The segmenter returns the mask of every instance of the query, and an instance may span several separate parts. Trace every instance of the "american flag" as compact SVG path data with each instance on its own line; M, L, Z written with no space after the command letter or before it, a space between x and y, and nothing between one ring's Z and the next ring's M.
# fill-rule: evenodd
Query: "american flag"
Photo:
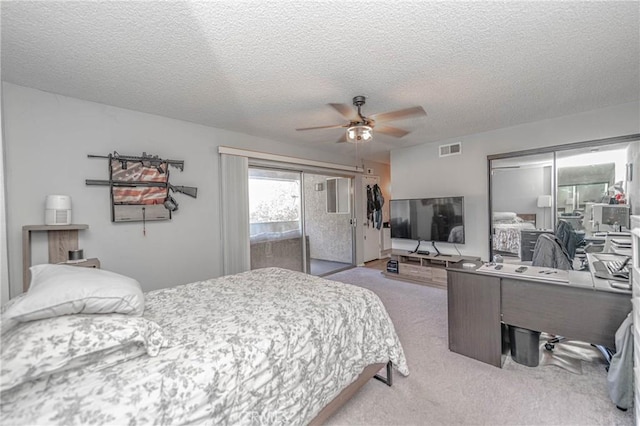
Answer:
M169 179L168 163L162 163L159 168L146 166L142 163L127 162L127 168L123 169L121 161L112 158L111 163L111 179L119 182L135 181L158 182L167 184ZM112 187L113 197L114 204L125 204L144 205L163 204L168 195L168 185L162 187ZM161 169L164 173L159 173Z

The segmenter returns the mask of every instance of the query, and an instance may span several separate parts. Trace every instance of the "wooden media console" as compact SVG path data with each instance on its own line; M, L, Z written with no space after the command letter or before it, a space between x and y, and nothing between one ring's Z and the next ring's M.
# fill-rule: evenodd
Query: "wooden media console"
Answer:
M479 261L480 257L458 255L438 254L422 254L401 250L392 250L390 259L398 261L398 273L383 271L384 275L389 278L403 280L417 283L447 289L447 273L446 269L453 264L462 261Z

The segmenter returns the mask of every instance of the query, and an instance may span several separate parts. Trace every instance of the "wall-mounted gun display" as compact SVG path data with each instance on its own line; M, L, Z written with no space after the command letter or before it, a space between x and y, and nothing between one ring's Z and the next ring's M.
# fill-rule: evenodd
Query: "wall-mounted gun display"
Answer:
M140 163L147 167L153 167L157 169L160 174L164 173L163 166L170 165L184 171L184 160L174 160L162 159L157 155L149 155L143 152L142 156L129 156L121 155L114 150L114 153L106 156L100 155L88 155L89 158L103 158L112 160L113 159L119 161L122 169L127 170L129 162Z
M169 165L184 171L184 161L163 159L156 155L148 155L144 151L141 157L133 156L125 156L115 152L106 156L96 155L88 155L89 158L104 158L109 160L109 170L110 178L106 180L86 179L85 184L90 185L110 186L112 209L112 222L121 222L159 220L166 220L171 219L171 213L178 210L178 203L170 194L170 192L185 194L197 199L197 188L189 186L175 186L169 183Z
M86 179L86 185L125 187L154 187L167 188L174 192L181 193L197 199L197 187L183 186L175 186L169 183L138 181L122 181L102 180Z

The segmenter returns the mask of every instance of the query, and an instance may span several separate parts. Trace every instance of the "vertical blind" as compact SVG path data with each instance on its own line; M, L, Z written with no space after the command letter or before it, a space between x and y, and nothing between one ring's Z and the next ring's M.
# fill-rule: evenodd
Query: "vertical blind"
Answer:
M221 193L222 205L222 228L223 250L223 271L225 275L233 274L250 270L249 209L248 180L248 158L241 156L221 154L221 177L222 189Z

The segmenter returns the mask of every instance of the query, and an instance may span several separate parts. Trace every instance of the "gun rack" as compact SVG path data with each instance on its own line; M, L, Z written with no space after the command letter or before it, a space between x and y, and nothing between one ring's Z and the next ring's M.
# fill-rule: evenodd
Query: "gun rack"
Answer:
M141 156L131 156L121 155L115 151L105 156L99 155L88 155L89 158L103 158L108 160L109 166L109 180L86 179L85 184L90 185L108 186L110 190L111 204L111 222L129 222L142 221L144 225L148 221L170 220L173 212L178 210L178 203L169 192L184 194L197 199L197 187L174 186L169 183L169 165L182 171L184 170L184 161L163 159L156 155L149 155L143 152Z

